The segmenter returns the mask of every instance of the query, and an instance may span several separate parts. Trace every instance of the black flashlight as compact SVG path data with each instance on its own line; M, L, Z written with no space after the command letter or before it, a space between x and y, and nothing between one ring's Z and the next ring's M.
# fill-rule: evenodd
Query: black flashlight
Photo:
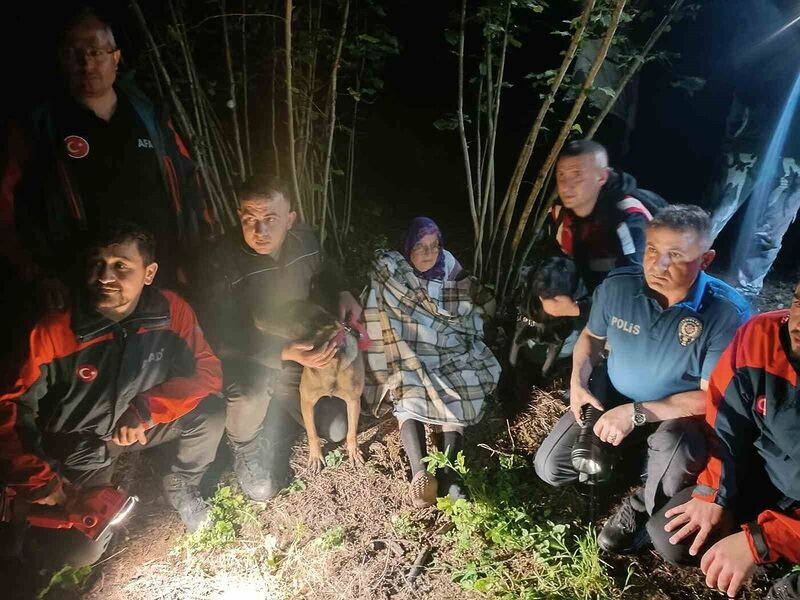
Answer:
M608 472L608 459L604 444L594 432L594 426L602 414L602 412L590 404L585 404L581 410L581 426L572 450L571 459L573 467L585 477L580 478L588 483L596 483Z

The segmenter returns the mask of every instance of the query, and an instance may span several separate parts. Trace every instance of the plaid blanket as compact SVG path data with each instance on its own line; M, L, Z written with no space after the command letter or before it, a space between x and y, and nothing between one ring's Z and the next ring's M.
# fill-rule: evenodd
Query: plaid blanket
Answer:
M365 302L364 320L372 344L367 354L366 403L377 415L384 400L389 399L394 405L395 413L433 424L455 423L468 425L479 421L483 414L486 397L493 392L499 379L501 368L497 360L482 340L484 309L473 302L473 292L479 288L475 277L465 277L458 281L429 281L416 277L412 268L399 252L379 250L373 265L370 288ZM456 262L448 255L450 265Z

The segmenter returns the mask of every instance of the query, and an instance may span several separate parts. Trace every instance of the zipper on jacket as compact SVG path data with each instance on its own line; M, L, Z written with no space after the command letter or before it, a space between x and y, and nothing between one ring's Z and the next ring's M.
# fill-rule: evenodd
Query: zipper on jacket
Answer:
M110 434L113 435L117 423L122 414L117 414L118 404L121 392L120 388L127 343L128 332L125 326L115 323L113 328L117 330L115 337L115 341L117 344L119 353L115 379L115 394L112 400L112 421Z

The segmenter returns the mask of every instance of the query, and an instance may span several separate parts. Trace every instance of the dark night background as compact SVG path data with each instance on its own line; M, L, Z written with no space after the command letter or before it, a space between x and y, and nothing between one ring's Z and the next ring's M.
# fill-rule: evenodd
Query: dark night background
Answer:
M455 132L435 130L432 122L455 109L457 83L456 60L443 38L455 3L418 0L396 0L387 4L387 25L400 40L401 54L391 58L384 72L385 89L375 104L368 108L357 150L359 158L356 180L359 195L382 207L385 217L400 231L410 217L423 212L442 222L445 235L456 241L457 248L467 249L471 244L460 143ZM673 202L708 204L705 192L721 139L732 90L728 66L732 53L727 34L741 16L728 9L739 0L707 0L697 19L680 21L661 39L660 48L681 54L669 69L652 63L642 71L636 127L627 156L611 156L613 165L635 174L641 187L655 190ZM35 104L57 79L53 57L58 11L40 4L16 2L5 8L0 39L3 46L6 92L1 99L3 116L10 116ZM538 94L522 83L504 92L501 128L498 144L498 178L502 189L516 161L517 154L538 109ZM507 68L511 78L554 67L564 41L547 33L558 23L554 9L532 19L521 50L516 50ZM108 2L101 5L114 22L117 42L130 58L143 50L142 36L124 2ZM678 75L700 77L708 81L693 97L672 85ZM553 1L565 18L574 16L578 3ZM781 261L794 254L796 231L789 230ZM144 1L143 8L154 7L160 3ZM792 15L791 2L785 2L787 13Z

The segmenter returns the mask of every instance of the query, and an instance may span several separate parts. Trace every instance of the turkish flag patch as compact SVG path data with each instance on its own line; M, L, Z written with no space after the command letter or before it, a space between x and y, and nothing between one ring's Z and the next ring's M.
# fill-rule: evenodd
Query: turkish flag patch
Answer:
M767 416L766 415L766 407L767 405L766 396L762 395L757 398L755 405L755 409L757 413L763 417Z
M89 151L89 143L83 138L76 135L71 135L64 138L65 147L69 156L76 159L82 158L88 155Z
M76 369L76 374L79 379L85 382L90 382L96 379L98 375L98 370L95 366L88 364L80 364Z

